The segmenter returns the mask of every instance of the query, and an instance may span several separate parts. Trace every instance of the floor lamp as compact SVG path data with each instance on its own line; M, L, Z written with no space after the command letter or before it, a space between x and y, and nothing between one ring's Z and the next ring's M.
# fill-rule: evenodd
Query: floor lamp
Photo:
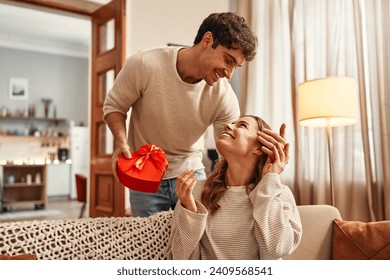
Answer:
M326 127L329 158L330 184L330 189L332 205L335 206L333 163L332 127L351 125L358 122L359 114L358 91L357 83L354 79L346 77L327 77L302 82L298 87L298 118L299 124L303 126L320 127Z

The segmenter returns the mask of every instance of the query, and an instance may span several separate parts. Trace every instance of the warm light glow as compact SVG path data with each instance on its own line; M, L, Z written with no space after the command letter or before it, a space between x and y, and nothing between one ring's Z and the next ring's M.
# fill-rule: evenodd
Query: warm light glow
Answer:
M298 85L298 120L300 124L304 126L325 127L329 125L329 127L351 125L357 123L359 118L358 87L356 82L354 79L346 77L329 77L307 81Z
M45 163L44 159L36 159L34 162L35 165L44 165Z

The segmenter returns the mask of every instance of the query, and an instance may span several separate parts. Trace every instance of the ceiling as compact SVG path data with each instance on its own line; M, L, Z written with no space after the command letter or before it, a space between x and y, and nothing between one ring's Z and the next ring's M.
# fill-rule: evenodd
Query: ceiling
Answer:
M86 16L69 16L65 14L59 14L8 4L8 2L0 3L0 47L19 49L71 56L80 57L88 57L89 53L89 47L91 36L91 26L90 19ZM110 0L87 0L103 4L110 2Z

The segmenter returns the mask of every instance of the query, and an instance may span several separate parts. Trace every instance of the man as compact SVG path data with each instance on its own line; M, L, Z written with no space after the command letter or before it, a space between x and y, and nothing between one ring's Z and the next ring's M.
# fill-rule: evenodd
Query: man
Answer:
M202 136L209 125L213 125L216 137L222 132L224 124L238 119L240 115L238 100L227 79L231 78L236 67L241 67L245 62L253 59L256 53L257 39L243 18L233 13L212 13L201 24L192 47L187 48L175 47L164 47L141 51L128 58L123 68L118 75L104 103L104 119L114 136L115 148L112 158L112 167L114 176L118 180L116 166L118 157L123 153L127 158L131 158L131 151L135 151L145 144L155 144L162 148L166 154L169 166L157 193L147 193L130 190L130 203L133 216L148 216L157 212L173 209L177 201L175 190L176 177L184 171L190 169L195 171L198 181L206 178L202 158L204 144ZM128 134L126 137L125 119L130 108L132 108Z

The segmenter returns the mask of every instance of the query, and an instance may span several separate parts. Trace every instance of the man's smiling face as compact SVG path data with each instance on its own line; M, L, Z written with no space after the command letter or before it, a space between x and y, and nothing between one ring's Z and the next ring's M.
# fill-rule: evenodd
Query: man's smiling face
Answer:
M245 57L241 50L229 49L219 44L215 49L211 46L213 42L211 32L210 34L211 38L208 40L210 40L205 48L200 60L201 74L206 83L211 86L221 78L225 77L229 79L231 78L236 67L241 67L245 62Z

